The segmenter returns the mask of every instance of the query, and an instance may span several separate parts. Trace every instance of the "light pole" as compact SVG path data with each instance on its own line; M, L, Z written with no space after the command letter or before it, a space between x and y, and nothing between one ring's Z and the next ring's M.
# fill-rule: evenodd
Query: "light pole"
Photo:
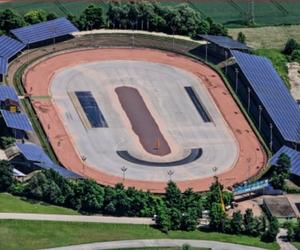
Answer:
M236 77L235 86L235 91L237 95L238 88L239 78L238 80L239 70L238 68L235 68Z
M173 34L172 39L173 37L172 42L172 47L174 51L175 45L175 38L176 26L171 26L172 32Z
M274 124L270 123L270 150L272 153L273 139L273 125Z
M169 177L169 181L172 181L172 176L175 172L173 170L169 170L167 173Z
M205 60L207 63L208 59L208 41L206 41L205 48Z
M85 173L85 162L87 159L88 158L84 155L81 156L82 164L82 169L84 175Z
M227 70L228 64L227 59L228 61L228 53L229 52L225 51L225 73L227 76Z
M260 105L258 106L259 110L259 132L261 129L261 122L262 110L262 106Z
M248 115L250 111L250 106L251 98L250 97L251 93L251 89L248 87L247 91L248 89L248 98L247 109Z
M134 49L135 45L135 40L134 31L135 21L131 21L132 33L132 46Z
M125 181L125 176L127 169L124 165L121 169L121 170L123 174L123 184Z

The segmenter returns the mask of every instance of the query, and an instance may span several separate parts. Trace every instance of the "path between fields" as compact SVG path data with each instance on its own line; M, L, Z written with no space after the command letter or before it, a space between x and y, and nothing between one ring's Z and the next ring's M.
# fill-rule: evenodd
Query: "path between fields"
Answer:
M262 248L253 247L235 244L230 243L226 243L214 241L196 240L167 239L162 239L158 240L155 239L151 240L133 240L117 241L94 243L77 245L67 246L68 247L51 248L51 250L89 250L112 249L130 248L163 247L180 247L185 244L189 244L191 247L202 248L209 248L213 250L242 250L240 249L247 250L262 250Z
M86 222L105 223L128 224L142 224L151 225L156 223L151 219L153 218L143 218L123 217L101 216L96 216L74 215L68 215L48 214L44 214L22 213L0 213L0 220L26 220L49 221L56 221L79 222Z

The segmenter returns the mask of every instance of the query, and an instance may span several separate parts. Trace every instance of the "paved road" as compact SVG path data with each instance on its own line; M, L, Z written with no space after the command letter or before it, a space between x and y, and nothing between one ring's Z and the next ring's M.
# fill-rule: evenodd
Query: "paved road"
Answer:
M92 250L111 249L130 248L153 247L180 247L184 244L188 244L193 247L201 248L210 248L213 250L242 250L240 249L247 250L262 250L262 248L259 248L241 245L228 243L218 242L214 241L194 240L169 239L161 239L159 240L138 240L118 241L106 242L86 244L76 245L50 249L53 250Z
M94 216L72 215L68 215L46 214L42 214L20 213L0 213L0 220L6 219L27 220L50 221L59 221L80 222L84 222L107 223L130 224L145 224L149 225L154 224L154 221L150 218L143 218L121 217L99 216Z
M277 236L277 242L279 245L281 250L296 250L298 249L291 244L291 243L286 241L287 239L287 229L280 228L280 231Z

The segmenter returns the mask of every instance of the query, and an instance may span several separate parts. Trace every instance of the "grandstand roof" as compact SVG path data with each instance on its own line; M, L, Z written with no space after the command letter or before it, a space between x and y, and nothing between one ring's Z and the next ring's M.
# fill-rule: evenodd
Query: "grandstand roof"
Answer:
M10 86L4 85L0 85L0 101L6 101L4 100L8 99L15 100L13 101L19 102L19 100L16 92L14 88Z
M70 34L74 32L77 32L78 30L71 22L64 17L63 17L52 20L40 23L11 30L10 32L22 42L25 44L30 44L43 41L45 40Z
M30 161L38 162L42 162L48 164L52 164L52 162L51 160L41 147L38 146L38 145L30 143L18 143L17 141L16 145L25 158Z
M1 75L5 75L7 72L7 66L8 62L6 58L0 56L0 73Z
M23 113L12 112L4 110L1 110L2 117L3 117L7 127L10 128L27 131L33 131L33 129L27 116Z
M81 178L81 176L61 166L53 163L51 164L39 163L35 163L35 165L43 169L52 169L57 172L62 176L66 178Z
M67 178L80 178L80 176L67 169L64 168L52 162L52 161L40 146L37 145L32 143L18 143L17 141L16 145L22 154L28 161L32 161L37 167L44 169L52 169L57 172L61 175Z
M5 58L8 59L9 59L15 55L22 50L25 46L26 45L16 40L4 35L3 35L1 36L0 37L0 56Z
M232 39L226 36L208 35L197 35L201 38L207 41L215 44L221 47L229 49L247 50L251 49L248 46L238 41Z
M291 165L290 172L295 175L300 176L300 152L297 151L289 147L285 146L283 146L277 151L269 161L269 164L274 165L276 165L279 158L282 153L284 153L289 156L291 161Z
M266 111L281 134L285 141L300 142L300 108L289 92L283 81L273 67L271 61L264 57L252 55L236 51L230 51L235 58L235 60L242 72L247 79L252 88L260 100Z
M269 186L269 183L267 179L266 180L256 181L258 182L249 183L244 185L244 184L234 189L234 194L237 195L238 195L255 191L262 189Z

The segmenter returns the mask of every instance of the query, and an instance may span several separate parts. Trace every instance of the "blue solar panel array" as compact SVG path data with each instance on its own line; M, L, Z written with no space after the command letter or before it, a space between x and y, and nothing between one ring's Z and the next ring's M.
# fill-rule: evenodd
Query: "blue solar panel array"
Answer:
M279 157L282 153L284 153L290 157L291 162L291 166L290 170L292 174L299 176L300 176L300 152L297 151L289 147L285 146L283 146L277 151L269 161L269 164L274 165L276 165Z
M0 56L5 57L3 58L9 59L15 55L22 50L25 46L26 45L16 40L4 35L3 35L1 36L0 37Z
M33 131L33 129L27 116L23 113L10 112L5 110L1 110L2 117L3 117L7 127L10 128L27 131Z
M77 97L90 123L93 128L106 127L108 127L107 123L98 105L91 92L89 91L76 91L75 94Z
M235 58L236 62L256 94L262 103L265 109L271 118L274 124L286 141L300 142L300 109L296 102L293 98L282 80L274 68L270 60L266 58L236 51L230 51Z
M60 18L58 18L53 20L32 25L20 28L14 29L10 31L15 37L25 44L30 44L47 40L55 37L59 37L70 34L74 32L78 32L78 29L68 20L64 17Z
M5 75L7 73L8 61L6 58L0 56L0 73L1 75Z
M51 164L40 163L36 163L34 164L40 168L45 169L52 169L58 173L62 176L66 178L81 178L81 176L67 169L61 166L53 163Z
M209 35L199 35L199 37L205 40L218 45L218 46L229 49L234 49L247 50L251 49L248 46L244 44L225 36Z
M0 101L5 101L6 99L10 99L15 101L18 102L19 102L19 100L16 92L14 88L10 86L2 85L0 85Z
M48 164L51 164L52 162L51 160L41 147L38 146L38 145L30 143L21 143L17 142L16 145L25 158L30 161L41 162Z
M52 169L59 173L60 174L65 177L72 178L79 178L80 176L76 174L71 171L64 168L58 165L53 163L52 161L40 146L30 143L18 143L17 141L16 145L22 154L28 161L32 161L37 166L43 169Z

